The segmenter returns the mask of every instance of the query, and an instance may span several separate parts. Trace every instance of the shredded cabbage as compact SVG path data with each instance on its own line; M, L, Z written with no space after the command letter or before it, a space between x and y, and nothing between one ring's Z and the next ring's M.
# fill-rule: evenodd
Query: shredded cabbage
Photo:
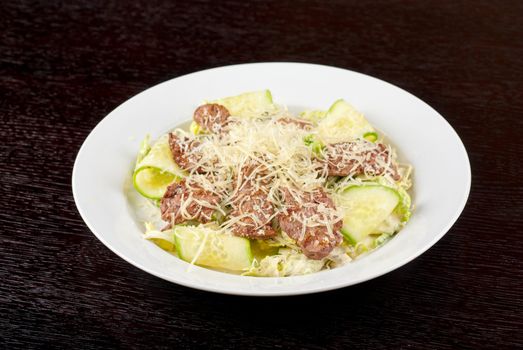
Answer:
M327 112L326 111L316 110L308 110L300 113L299 116L300 118L308 120L316 124L325 117L325 116Z
M156 229L154 224L150 222L145 222L144 224L146 229L143 237L154 242L163 249L169 251L174 251L175 247L175 234L174 230L160 231Z
M151 137L148 133L140 144L140 146L138 154L136 160L135 166L141 162L149 152L151 149L150 141Z
M174 230L161 231L157 230L156 229L152 223L146 222L145 225L146 230L144 234L144 238L149 239L160 239L169 242L173 244L175 243L175 237Z
M249 270L242 275L264 277L280 277L302 275L317 272L325 268L330 268L343 265L351 260L346 251L343 247L336 247L328 256L320 260L316 260L310 259L298 250L290 248L280 248L277 255L267 256L260 261L254 263L250 270Z

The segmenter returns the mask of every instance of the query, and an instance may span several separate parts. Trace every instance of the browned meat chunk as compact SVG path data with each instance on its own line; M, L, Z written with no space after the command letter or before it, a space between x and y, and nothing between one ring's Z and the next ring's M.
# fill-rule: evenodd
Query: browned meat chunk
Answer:
M267 166L263 163L256 159L251 159L244 164L239 171L234 177L234 186L238 186L239 181L239 190L244 189L251 186L255 186L256 182L260 186L266 187L270 183L273 178L269 173Z
M228 124L230 115L229 111L223 106L218 104L205 104L200 106L195 110L193 118L205 131L213 133L220 133L227 124Z
M385 145L380 143L374 144L364 141L356 141L354 142L346 142L327 145L323 153L328 169L328 175L335 176L342 176L366 174L373 176L378 176L386 173L390 174L395 181L402 179L397 170L396 165L392 163L391 156L388 149Z
M268 177L267 168L258 161L252 160L243 166L235 177L236 195L232 198L231 203L233 210L230 212L229 217L233 223L231 226L231 231L238 236L256 239L264 239L272 237L276 235L276 231L272 228L271 220L275 212L274 206L269 200L268 196L270 179Z
M282 191L286 208L286 212L282 212L278 216L280 226L283 232L296 241L306 256L312 259L321 259L328 255L332 250L342 242L342 237L339 232L341 228L342 223L336 215L334 202L327 195L321 187L312 192L293 191L294 195L287 188Z
M262 190L256 190L252 187L248 187L240 193L233 203L233 209L230 213L230 217L234 222L231 226L231 230L236 236L245 237L253 239L264 239L272 237L276 235L276 231L272 228L271 219L274 214L274 208L272 204L268 199L267 194Z
M277 122L284 125L288 125L291 124L296 126L301 129L308 130L312 129L313 125L312 123L306 120L293 118L289 117L284 117L277 120Z
M195 168L201 157L195 150L199 145L199 141L190 138L185 136L179 136L174 133L169 133L169 144L175 163L179 165L182 169L189 170L189 171Z
M169 185L161 201L160 207L162 220L169 222L165 230L176 224L191 220L196 220L202 223L209 222L215 210L221 199L219 196L204 189L195 184L188 185L185 179L180 182Z

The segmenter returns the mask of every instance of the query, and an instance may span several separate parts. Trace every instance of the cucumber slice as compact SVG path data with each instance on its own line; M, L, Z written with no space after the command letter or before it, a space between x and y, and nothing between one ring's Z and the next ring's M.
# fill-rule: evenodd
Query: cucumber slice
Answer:
M227 109L232 116L250 118L255 118L266 113L270 113L276 111L276 107L273 102L272 95L269 90L261 90L263 91L249 92L234 96L224 98L213 101L210 102L222 105L227 108Z
M310 121L316 124L325 117L325 116L327 112L326 111L316 110L311 110L307 111L304 111L299 114L300 119L305 119Z
M151 150L150 141L150 135L148 134L142 141L140 145L140 148L136 159L135 166L139 164Z
M375 179L376 183L385 186L395 189L400 197L400 202L394 211L397 217L397 221L398 219L402 225L406 223L410 218L412 211L412 207L411 209L412 203L411 198L408 192L402 187L390 181L385 178L380 176Z
M250 243L249 239L232 236L218 232L211 228L203 226L177 226L175 229L175 240L178 254L180 258L188 262L193 262L198 265L235 271L239 271L250 268L253 260Z
M398 193L400 197L400 205L396 208L396 212L399 214L401 222L404 224L405 223L409 220L412 212L411 211L411 198L407 191L406 190L402 188L398 188Z
M389 187L378 185L363 185L350 187L342 193L336 197L337 205L344 210L343 220L342 233L351 244L356 244L366 239L371 233L375 233L376 228L393 213L400 201L400 197L397 191Z
M380 235L376 235L372 234L367 236L362 240L356 243L352 243L358 255L367 252L376 248L386 243L393 236L388 234L384 233Z
M374 129L364 117L362 113L358 112L355 108L342 99L338 100L331 106L326 115L318 124L317 128L320 139L327 143L334 143L351 141L359 138L363 138L365 134L375 133Z
M145 167L152 167L157 168L161 171L170 173L180 177L184 177L186 175L184 171L174 162L171 151L169 145L169 135L165 134L158 139L147 154L141 161L136 164L135 170Z
M158 139L158 140L144 156L140 150L140 152L133 176L133 185L138 192L145 197L152 199L161 199L168 185L175 181L179 181L185 176L185 172L174 162L168 143L168 136L167 134ZM144 149L142 144L142 150Z
M403 223L401 220L401 216L396 214L396 213L401 205L402 204L398 204L398 206L392 214L390 215L376 227L375 232L385 234L392 235L400 230L403 225Z
M181 180L181 178L167 172L163 172L157 168L149 167L142 167L133 173L133 184L136 190L143 196L152 199L161 199L163 196L167 188L172 182Z

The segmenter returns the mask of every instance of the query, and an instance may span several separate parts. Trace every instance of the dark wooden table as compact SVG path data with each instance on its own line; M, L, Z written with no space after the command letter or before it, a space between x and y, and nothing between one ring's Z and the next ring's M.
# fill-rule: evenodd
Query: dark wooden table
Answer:
M480 2L476 1L295 1L224 1L219 4L209 1L96 1L84 2L3 2L0 6L0 158L2 172L0 176L0 348L157 348L307 348L314 349L335 348L508 349L523 348L523 233L522 139L523 127L523 1ZM79 216L71 192L71 172L77 151L92 128L115 107L141 90L176 76L211 67L254 61L297 61L333 65L373 75L411 91L437 109L456 129L469 151L473 176L471 196L461 218L441 241L418 259L387 275L353 287L309 296L265 299L219 295L188 289L153 277L120 259L94 237Z

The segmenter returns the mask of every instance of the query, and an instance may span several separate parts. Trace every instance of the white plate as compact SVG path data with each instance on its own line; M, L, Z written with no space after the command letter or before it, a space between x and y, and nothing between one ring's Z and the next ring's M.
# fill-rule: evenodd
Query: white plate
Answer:
M158 277L186 286L209 291L232 294L268 296L302 294L324 291L352 285L387 273L411 261L436 243L450 228L463 210L469 194L471 175L467 153L459 137L443 117L427 104L404 90L378 79L348 70L325 66L296 63L256 63L215 68L175 78L144 91L122 104L101 121L86 139L77 156L72 175L73 194L80 214L93 233L112 251L135 266ZM143 225L134 218L123 190L125 181L129 176L141 140L147 132L157 137L177 125L191 118L193 112L203 99L212 99L267 88L272 91L275 102L285 104L293 109L325 109L338 98L344 98L365 114L372 124L387 134L403 156L414 166L414 213L409 223L394 239L370 254L340 268L303 276L276 278L246 277L218 272L196 266L187 272L188 264L164 251L142 237Z

